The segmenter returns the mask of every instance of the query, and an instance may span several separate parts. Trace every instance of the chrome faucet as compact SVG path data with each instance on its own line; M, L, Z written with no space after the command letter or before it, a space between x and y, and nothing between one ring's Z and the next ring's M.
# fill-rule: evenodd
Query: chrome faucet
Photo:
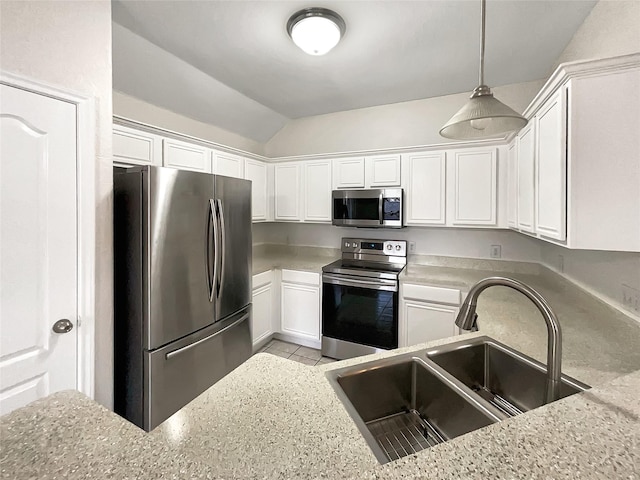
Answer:
M549 403L559 399L561 380L562 337L560 325L556 316L547 302L537 291L517 280L504 277L489 277L478 282L471 288L460 309L455 322L457 326L464 330L477 331L477 316L476 312L477 300L481 292L492 286L505 286L516 290L523 294L533 302L541 313L546 323L548 335L547 360L547 377L545 403Z

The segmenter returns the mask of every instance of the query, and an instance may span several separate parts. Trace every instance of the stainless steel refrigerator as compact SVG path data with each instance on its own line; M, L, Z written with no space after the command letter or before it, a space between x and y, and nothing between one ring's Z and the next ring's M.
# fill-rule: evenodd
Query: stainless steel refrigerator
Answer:
M146 166L114 170L114 290L115 294L114 341L114 397L115 411L143 429L150 431L248 358L252 352L250 328L251 303L251 183L245 180L166 168Z

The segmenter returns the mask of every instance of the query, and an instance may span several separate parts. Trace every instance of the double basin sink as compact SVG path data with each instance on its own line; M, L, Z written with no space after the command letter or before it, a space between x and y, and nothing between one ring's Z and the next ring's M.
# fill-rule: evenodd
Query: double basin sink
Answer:
M332 371L327 373L330 383L379 461L386 463L543 405L545 400L547 374L546 366L484 335L477 338ZM563 374L559 397L563 398L583 391L591 387Z

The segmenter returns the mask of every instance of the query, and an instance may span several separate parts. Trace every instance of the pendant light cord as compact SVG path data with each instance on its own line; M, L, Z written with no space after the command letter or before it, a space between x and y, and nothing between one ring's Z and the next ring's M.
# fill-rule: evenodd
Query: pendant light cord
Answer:
M481 0L481 31L480 54L479 82L479 85L484 85L484 67L485 45L485 32L486 0Z

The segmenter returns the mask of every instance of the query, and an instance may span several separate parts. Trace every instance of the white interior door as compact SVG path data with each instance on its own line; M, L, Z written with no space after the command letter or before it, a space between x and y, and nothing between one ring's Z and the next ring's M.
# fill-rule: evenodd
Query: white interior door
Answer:
M76 105L5 85L0 85L0 415L56 391L77 388L77 256L76 185ZM54 323L65 318L69 323L57 323L59 334L53 331Z

